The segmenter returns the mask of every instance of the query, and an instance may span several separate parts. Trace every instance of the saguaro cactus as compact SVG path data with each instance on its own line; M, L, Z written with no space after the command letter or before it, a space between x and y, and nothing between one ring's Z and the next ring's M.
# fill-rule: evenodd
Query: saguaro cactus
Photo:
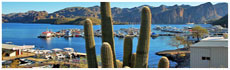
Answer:
M96 57L95 46L94 35L93 31L93 27L92 23L90 19L86 19L84 26L84 34L85 32L84 36L85 35L86 49L87 59L88 63L88 67L91 68L97 68L98 66Z
M112 50L110 44L106 42L103 42L101 49L101 58L102 64L102 68L114 68L114 64L113 59Z
M131 68L134 68L136 63L136 53L133 53L131 59Z
M116 58L115 53L114 42L113 29L113 25L112 21L113 23L111 13L110 3L108 2L101 2L100 5L101 3L101 8L100 6L101 12L101 21L102 25L101 23L102 35L102 42L108 42L111 46L113 55L114 67L118 66L116 64Z
M124 66L124 68L131 68L128 66Z
M132 50L132 37L128 35L127 35L124 40L124 48L123 53L124 51L123 55L124 53L123 60L123 66L129 66L130 67L131 66L131 62Z
M123 63L119 60L116 60L117 68L122 68L123 67Z
M142 9L141 20L141 25L139 38L138 43L136 54L136 63L135 67L138 68L146 68L148 65L148 59L149 49L150 41L151 25L151 18L152 20L151 16L151 12L150 9L146 6L145 5Z
M163 56L160 60L158 64L158 68L169 68L169 61L167 57Z

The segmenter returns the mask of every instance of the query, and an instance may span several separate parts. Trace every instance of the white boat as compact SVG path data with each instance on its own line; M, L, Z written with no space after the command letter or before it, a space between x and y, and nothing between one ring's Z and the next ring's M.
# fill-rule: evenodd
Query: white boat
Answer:
M39 38L48 38L52 37L52 32L47 30L47 31L41 33L43 34L40 34Z
M195 24L193 23L185 23L189 25Z

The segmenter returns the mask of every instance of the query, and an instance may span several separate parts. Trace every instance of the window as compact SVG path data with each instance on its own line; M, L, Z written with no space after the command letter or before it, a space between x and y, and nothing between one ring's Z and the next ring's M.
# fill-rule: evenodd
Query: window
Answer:
M201 59L204 60L210 60L210 57L206 57L202 56Z
M210 60L210 57L206 57L207 60Z
M205 57L202 57L202 60L205 60Z

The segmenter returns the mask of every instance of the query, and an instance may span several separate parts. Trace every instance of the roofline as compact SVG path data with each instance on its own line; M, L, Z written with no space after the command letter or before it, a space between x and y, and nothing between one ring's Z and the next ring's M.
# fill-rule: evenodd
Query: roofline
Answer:
M189 48L229 48L225 46L217 46L219 47L215 46L211 47L213 46L192 46Z
M199 42L228 42L228 39L223 39L221 40L202 40Z

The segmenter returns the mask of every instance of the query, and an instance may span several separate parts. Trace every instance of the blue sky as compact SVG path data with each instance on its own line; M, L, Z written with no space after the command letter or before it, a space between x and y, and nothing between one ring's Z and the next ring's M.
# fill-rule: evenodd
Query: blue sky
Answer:
M69 7L89 7L97 5L99 6L101 4L98 2L2 2L2 13L5 14L11 13L26 12L30 10L41 11L48 11L46 12L51 13L59 10L62 9ZM195 6L199 5L203 3L206 3L204 2L111 2L111 7L129 8L135 7L143 5L148 5L157 7L161 5L163 5L172 6L176 4L178 5L182 5L182 4ZM215 4L219 2L217 2L212 2L212 4Z

